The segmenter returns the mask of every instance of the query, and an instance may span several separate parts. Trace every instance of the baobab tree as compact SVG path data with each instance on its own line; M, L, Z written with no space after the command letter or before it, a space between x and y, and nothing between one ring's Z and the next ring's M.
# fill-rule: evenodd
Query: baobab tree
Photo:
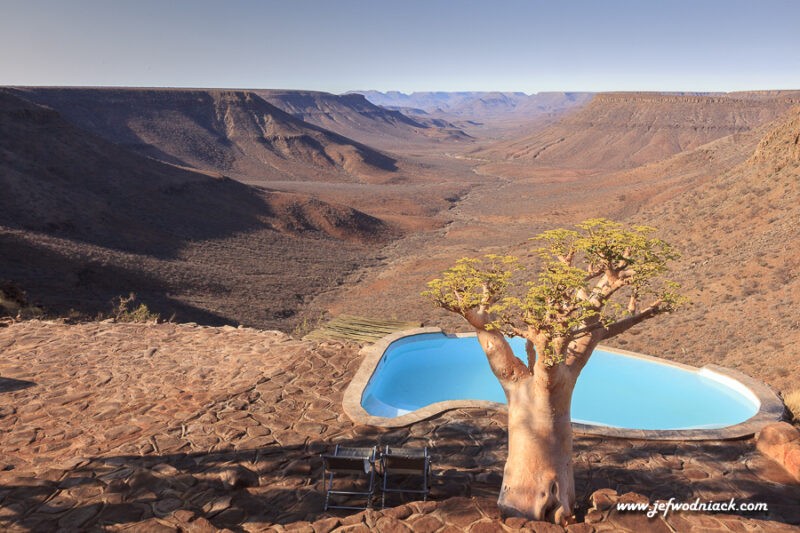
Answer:
M512 289L518 277L530 278L516 257L489 255L481 259L462 259L429 284L425 294L439 307L460 315L474 328L492 370L505 392L508 406L508 453L498 505L504 514L565 524L573 520L575 499L572 453L571 398L578 377L598 343L616 336L653 317L673 311L683 302L676 283L662 279L670 261L678 257L669 244L652 236L653 227L629 226L603 219L592 219L577 225L575 230L559 229L544 232L533 239L541 244L535 251L540 259L538 271L523 294L515 296ZM518 336L526 339L526 363L512 351L507 336Z

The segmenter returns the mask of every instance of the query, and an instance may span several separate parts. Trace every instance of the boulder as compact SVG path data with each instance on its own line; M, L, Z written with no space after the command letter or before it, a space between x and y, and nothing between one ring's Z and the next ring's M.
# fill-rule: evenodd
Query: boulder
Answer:
M785 455L783 464L784 468L800 482L800 444L796 441L795 441Z
M764 427L757 437L756 446L759 451L782 466L796 479L800 482L800 430L785 422L778 422Z
M616 503L619 498L619 496L614 489L606 488L597 490L591 494L590 499L593 508L602 512L611 509Z
M220 478L223 484L228 488L254 487L259 485L259 478L258 474L247 468L241 465L236 465L223 469L220 473Z

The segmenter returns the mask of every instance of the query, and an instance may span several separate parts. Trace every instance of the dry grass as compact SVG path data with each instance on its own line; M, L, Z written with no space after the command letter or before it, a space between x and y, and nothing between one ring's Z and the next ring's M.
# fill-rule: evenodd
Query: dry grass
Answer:
M792 414L794 422L800 422L800 387L786 394L784 398L784 402L789 409Z
M0 317L33 318L41 316L43 313L42 309L29 303L26 297L26 293L15 284L7 281L0 280Z
M114 299L113 318L118 322L151 323L157 323L160 319L160 315L151 311L146 304L142 303L137 304L136 299L136 294L131 292L128 297L120 296Z

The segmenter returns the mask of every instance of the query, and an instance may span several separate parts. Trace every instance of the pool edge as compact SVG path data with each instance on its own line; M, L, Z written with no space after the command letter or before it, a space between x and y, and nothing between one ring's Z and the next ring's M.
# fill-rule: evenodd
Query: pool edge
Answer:
M724 440L746 438L755 434L768 424L783 419L786 408L776 393L766 384L739 371L712 364L698 368L652 356L602 345L602 350L632 357L649 360L696 372L701 370L737 381L759 400L760 408L753 417L736 425L715 429L673 430L638 430L572 423L574 434L618 438L652 440ZM453 409L476 408L507 410L506 404L482 400L454 400L435 403L409 413L392 418L370 415L361 405L362 395L380 360L390 344L402 338L429 333L440 333L453 338L475 336L474 332L450 334L437 327L422 327L395 332L380 339L373 344L363 347L359 353L363 358L355 375L345 390L342 405L345 413L354 423L386 428L404 427Z

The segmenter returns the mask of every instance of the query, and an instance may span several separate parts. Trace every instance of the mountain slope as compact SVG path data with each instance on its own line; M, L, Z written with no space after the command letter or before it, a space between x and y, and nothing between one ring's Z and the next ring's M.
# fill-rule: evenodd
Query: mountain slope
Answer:
M483 92L471 92L467 91L451 92L436 91L430 92L422 91L408 94L397 91L390 91L384 92L371 90L353 91L353 92L364 95L367 100L377 105L385 107L397 107L414 108L429 112L441 111L445 112L465 101L476 98L489 93ZM522 97L525 93L504 93L510 96Z
M72 308L91 315L109 309L110 298L133 291L165 318L176 312L181 319L215 323L236 322L287 327L305 300L339 282L345 274L366 260L371 252L364 244L387 238L392 234L380 220L345 206L330 204L304 195L261 190L236 181L172 166L135 154L70 124L56 112L0 90L0 265L0 279L12 281L27 290L31 299L52 311L67 312Z
M800 341L800 324L794 311L800 291L800 195L800 107L773 123L747 161L664 202L653 202L635 218L662 229L663 236L679 245L684 257L677 264L678 277L693 300L693 306L668 318L664 328L647 328L634 340L634 349L652 345L668 345L673 327L681 330L680 340L674 349L674 356L687 362L698 357L762 376L787 391L800 385L788 369L796 367L797 345Z
M18 90L17 94L54 109L76 125L118 145L162 161L231 175L283 180L378 181L385 179L397 168L395 160L380 152L343 136L307 123L276 107L250 91L159 89L105 89L27 88Z
M432 123L443 122L459 129L474 138L487 140L516 139L555 121L561 115L586 104L593 97L593 93L563 92L545 92L528 95L520 92L417 92L409 94L394 92L362 91L368 100L376 104L402 113L416 120Z
M648 93L608 93L595 96L587 106L565 116L557 122L529 136L498 144L477 152L476 156L494 159L510 159L550 166L591 169L611 169L630 168L661 159L731 134L744 132L774 119L800 101L798 94L763 94L733 93L729 95L691 95Z
M226 178L216 177L168 165L136 155L70 125L55 112L0 91L0 149L4 195L0 199L0 219L5 225L48 232L64 232L70 236L90 238L103 245L134 249L155 243L166 244L166 235L187 239L202 239L255 228L281 225L288 212L278 207L291 205L299 216L313 201L300 195L261 191ZM345 207L333 208L315 200L317 207L329 213L332 221L338 219L368 217ZM380 229L380 221L372 219L372 227L363 227L367 233ZM318 226L306 228L324 232L324 227L334 227L325 222ZM208 219L207 213L214 213L213 219Z
M385 145L390 146L398 140L407 141L427 142L431 140L467 140L468 136L451 125L436 123L430 120L411 118L399 112L390 110L374 105L361 95L353 93L341 95L312 91L253 90L253 92L284 111L307 122L356 140L373 145Z
M521 120L560 112L583 105L592 98L593 93L577 92L542 92L529 95L521 92L417 92L406 94L393 91L384 93L377 91L361 91L368 101L383 107L404 110L413 118L425 114L456 119L477 121L503 118Z

